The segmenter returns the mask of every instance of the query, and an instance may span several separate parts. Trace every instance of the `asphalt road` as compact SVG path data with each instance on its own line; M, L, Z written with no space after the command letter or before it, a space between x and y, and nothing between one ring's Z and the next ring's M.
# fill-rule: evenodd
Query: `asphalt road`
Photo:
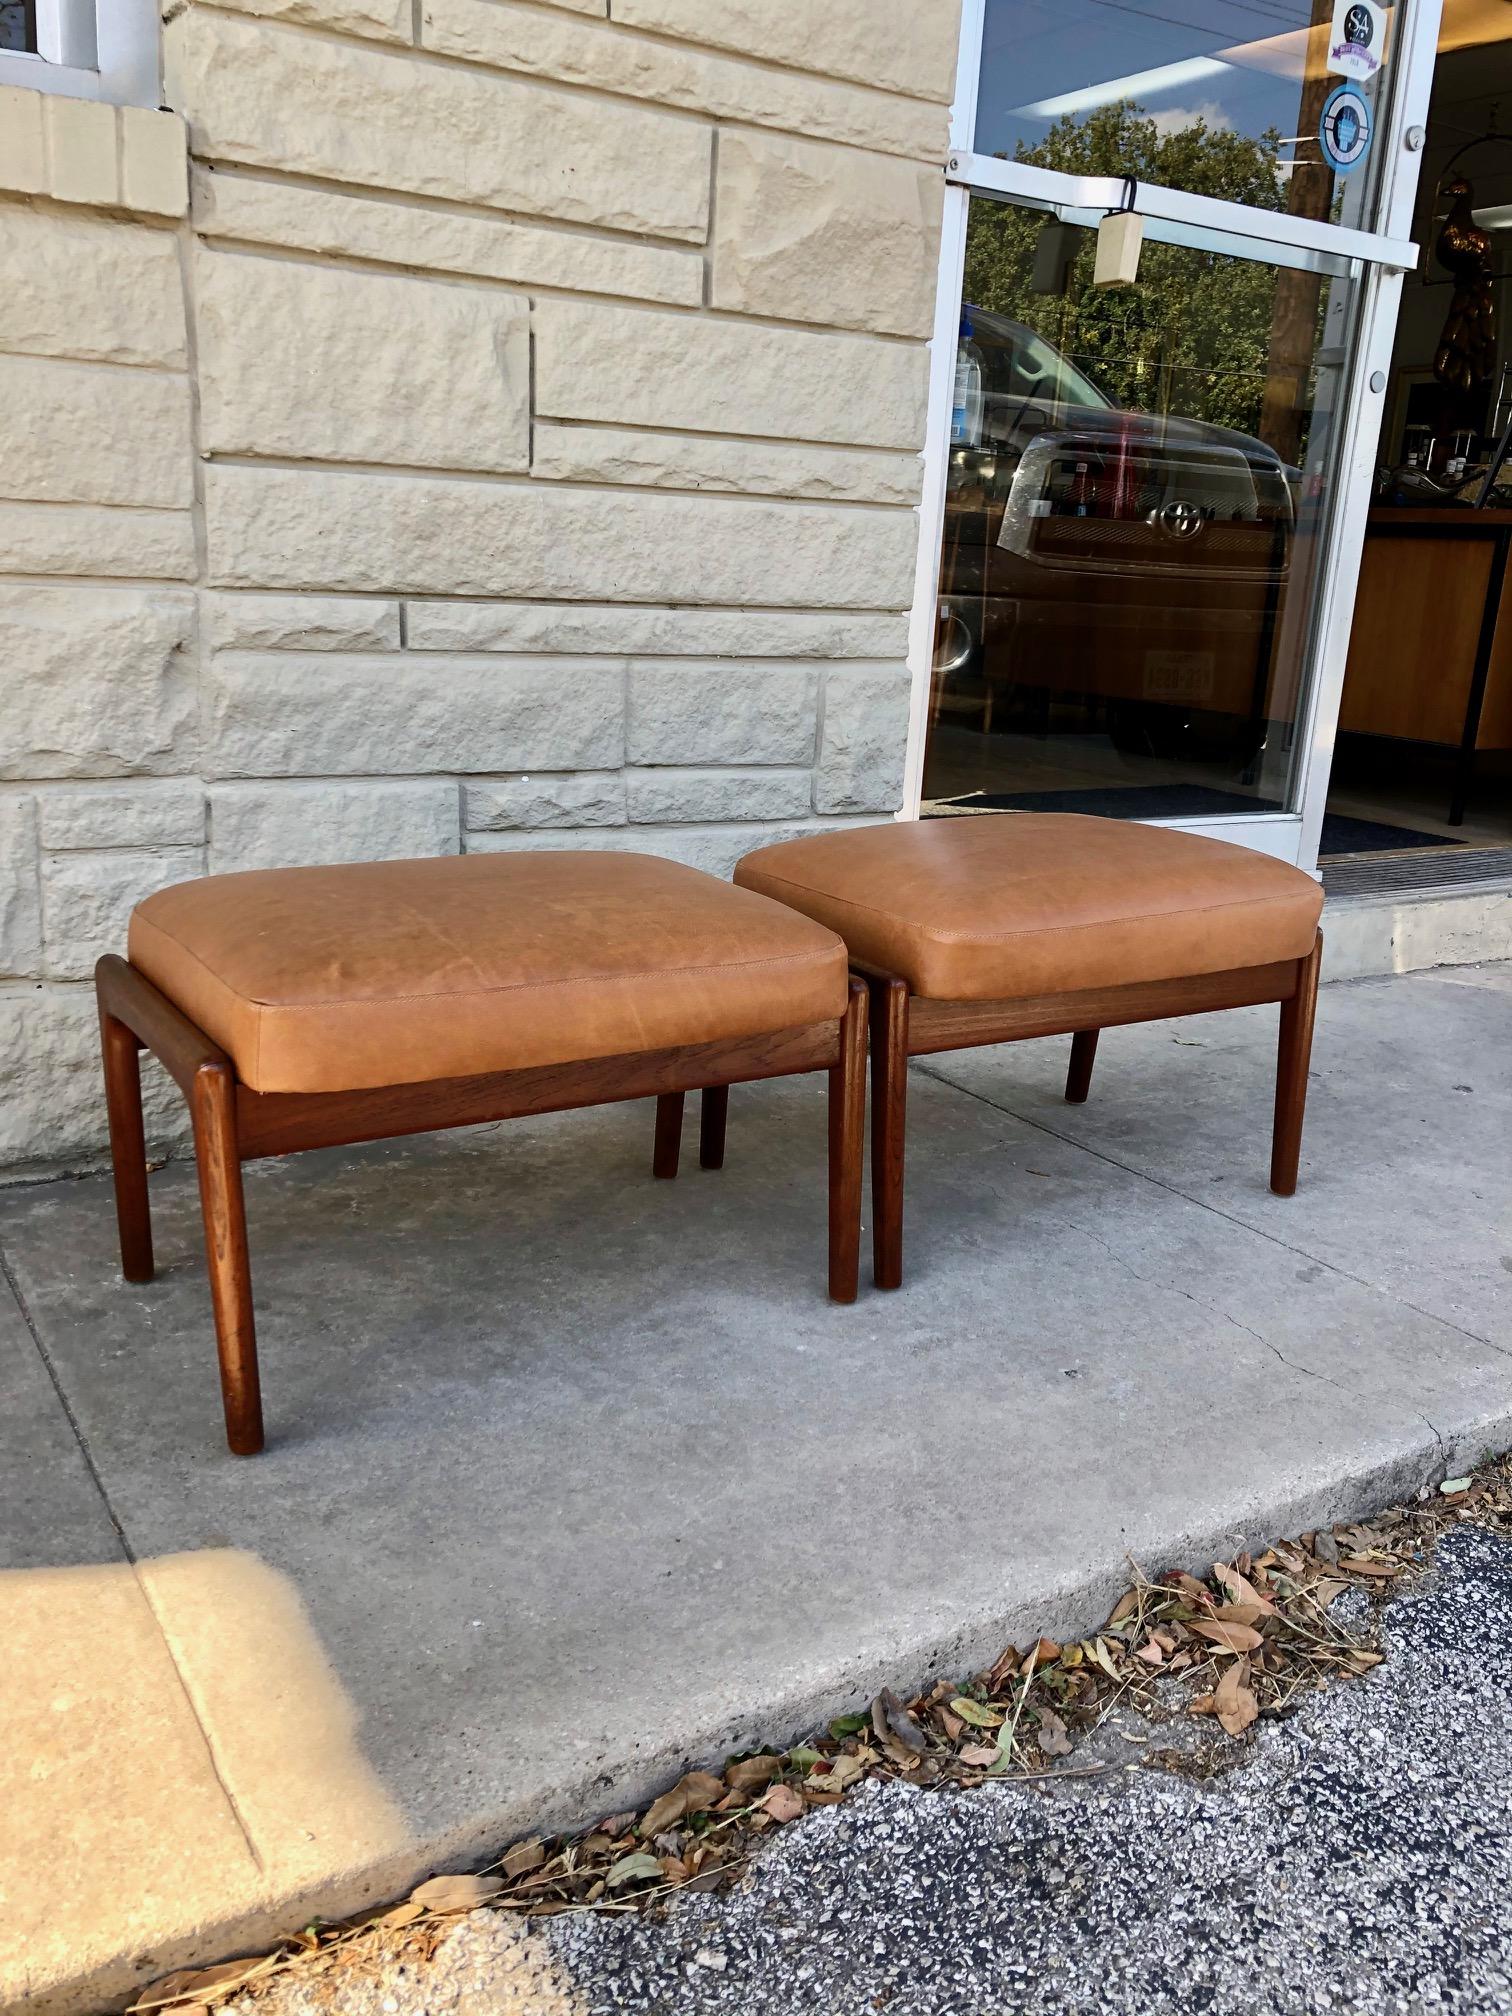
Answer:
M731 1892L677 1899L663 1916L564 1916L524 1928L504 1914L479 1912L460 1922L429 1965L363 1969L307 1986L294 1977L239 2007L256 2016L708 2016L1175 2016L1292 2016L1512 2011L1512 1543L1467 1525L1442 1540L1436 1570L1385 1610L1386 1662L1363 1679L1330 1688L1234 1751L1239 1761L1205 1780L1122 1763L1142 1747L1111 1730L1094 1746L1120 1768L1070 1785L926 1793L879 1783L782 1831Z
M1164 2012L1476 2012L1512 2010L1512 1545L1468 1526L1443 1541L1436 1574L1387 1610L1388 1661L1367 1677L1315 1696L1291 1719L1263 1726L1239 1765L1204 1783L1143 1768L1054 1789L1010 1788L938 1795L879 1785L786 1831L758 1862L746 1887L722 1896L684 1899L661 1920L576 1917L552 1921L546 1935L573 2011L722 2016L1007 2016L1025 2011L1164 2016Z

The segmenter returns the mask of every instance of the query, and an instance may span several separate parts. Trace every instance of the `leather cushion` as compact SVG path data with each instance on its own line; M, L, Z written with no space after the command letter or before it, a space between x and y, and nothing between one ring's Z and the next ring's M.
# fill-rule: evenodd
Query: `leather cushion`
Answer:
M768 846L744 857L735 870L737 884L793 905L842 935L858 963L905 978L914 994L938 999L1010 999L1203 974L1303 957L1313 946L1322 904L1320 885L1302 871L1250 849L1175 830L1087 816L1026 813L963 816L856 829Z
M335 1091L432 1080L745 1037L840 1018L846 1007L847 958L839 938L796 912L686 866L640 854L562 850L234 873L178 884L138 905L129 930L129 960L231 1056L244 1083L266 1092Z

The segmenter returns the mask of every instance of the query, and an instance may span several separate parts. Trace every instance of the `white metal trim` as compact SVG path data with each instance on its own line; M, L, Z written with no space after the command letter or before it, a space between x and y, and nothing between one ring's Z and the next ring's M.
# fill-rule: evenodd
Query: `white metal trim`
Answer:
M960 319L969 195L964 188L946 187L942 217L939 279L930 355L925 443L914 593L910 619L907 662L911 677L909 721L900 820L917 819L920 811L947 489L950 419Z
M1292 215L1288 212L1262 210L1216 198L1140 182L1135 206L1142 215L1203 228L1257 244L1295 247L1410 270L1416 268L1421 253L1417 244ZM990 156L957 151L947 160L947 180L976 190L1098 212L1120 208L1125 200L1127 182L1118 176L1079 176Z
M1305 858L1304 822L1298 815L1285 813L1235 814L1207 820L1156 819L1134 822L1165 827L1243 846L1289 863L1312 869L1315 856Z
M1391 238L1409 238L1413 229L1422 153L1407 150L1404 137L1412 126L1427 126L1442 15L1442 0L1405 0L1399 8L1388 59L1396 74L1387 114L1375 143L1384 150L1380 188L1377 195L1377 211L1381 232Z
M43 61L88 70L98 69L95 8L94 0L37 0L36 11L38 54Z
M1310 671L1297 738L1299 773L1292 787L1303 830L1302 865L1311 868L1316 862L1327 798L1369 509L1372 501L1375 455L1385 396L1370 389L1373 372L1389 375L1402 283L1401 273L1377 269L1367 272L1352 380L1341 401L1346 426L1335 470L1336 495L1331 535L1319 564L1320 605L1314 626Z
M1386 154L1376 206L1381 232L1367 233L1142 185L1139 206L1144 213L1272 246L1306 249L1363 261L1362 300L1351 380L1342 405L1346 433L1335 468L1336 497L1328 546L1320 566L1321 587L1292 780L1294 811L1205 822L1153 821L1251 846L1316 872L1368 511L1382 396L1368 391L1372 372L1389 374L1403 272L1417 267L1419 249L1410 241L1422 155L1405 147L1408 128L1427 123L1443 0L1402 0L1391 60L1397 77L1378 142ZM986 0L963 0L963 12L933 335L918 558L909 642L911 701L901 820L920 816L948 457L948 423L970 188L1104 210L1122 204L1125 186L1114 178L1075 177L973 153Z
M38 0L38 26L41 55L0 52L0 83L56 95L151 108L161 105L160 60L160 27L157 0Z
M977 114L982 49L988 0L962 0L956 83L949 130L949 146L953 151L966 152L972 149Z

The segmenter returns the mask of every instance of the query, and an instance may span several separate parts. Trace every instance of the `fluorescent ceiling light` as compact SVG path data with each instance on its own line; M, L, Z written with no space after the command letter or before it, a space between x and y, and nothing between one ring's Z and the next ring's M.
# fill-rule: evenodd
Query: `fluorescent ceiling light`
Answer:
M1195 57L1082 88L1015 108L1020 116L1053 119L1071 113L1092 110L1128 97L1137 97L1179 88L1226 73L1232 66L1213 57Z
M1512 228L1512 203L1473 209L1472 216L1475 224L1486 230L1494 231Z

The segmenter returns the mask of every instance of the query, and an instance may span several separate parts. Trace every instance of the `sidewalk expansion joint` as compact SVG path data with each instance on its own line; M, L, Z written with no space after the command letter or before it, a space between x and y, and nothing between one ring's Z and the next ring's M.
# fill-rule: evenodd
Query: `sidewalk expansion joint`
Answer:
M102 1505L126 1560L135 1568L135 1556L124 1528L116 1513L80 1423L69 1401L58 1373L4 1248L0 1245L0 1271L30 1336Z
M213 1743L149 1587L141 1573L139 1560L113 1505L81 1425L67 1397L60 1378L6 1252L0 1246L0 1275L9 1289L32 1340L121 1549L124 1558L161 1639L176 1680L202 1742L209 1767L256 1869L262 1873L264 1864L237 1801L220 1768Z

